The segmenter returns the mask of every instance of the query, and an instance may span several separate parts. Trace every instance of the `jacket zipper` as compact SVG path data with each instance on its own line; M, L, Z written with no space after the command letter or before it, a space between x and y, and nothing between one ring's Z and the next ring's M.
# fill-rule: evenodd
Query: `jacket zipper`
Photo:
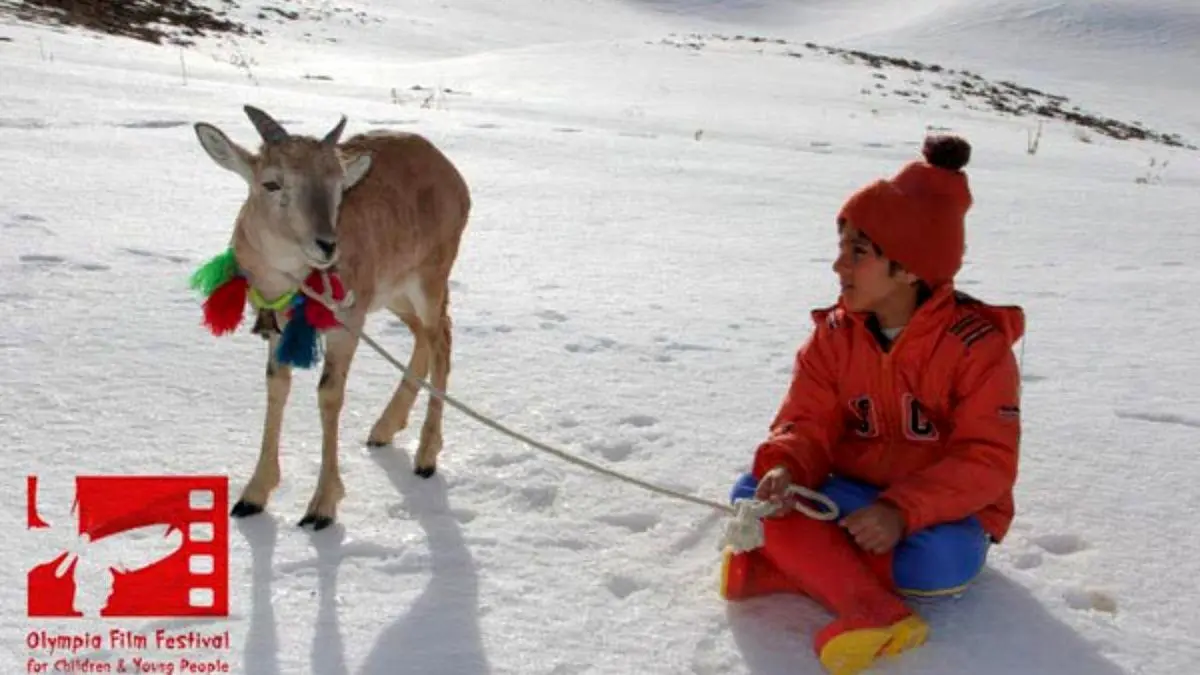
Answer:
M881 351L882 392L885 426L883 432L886 436L885 455L882 462L885 476L890 476L892 471L897 435L904 432L899 426L903 421L903 411L897 412L896 398L897 390L892 364L901 342L907 335L903 330L887 351Z
M891 363L891 353L883 353L882 358L882 371L881 396L883 400L882 431L886 440L882 464L884 469L883 475L887 476L891 474L894 452L894 442L896 431L896 419L893 413L893 399L895 392Z

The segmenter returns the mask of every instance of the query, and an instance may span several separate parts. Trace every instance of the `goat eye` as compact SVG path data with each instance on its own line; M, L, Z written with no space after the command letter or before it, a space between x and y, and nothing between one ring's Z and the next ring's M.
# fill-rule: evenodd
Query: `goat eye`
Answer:
M281 189L281 185L274 181L267 181L261 184L263 187L270 192L275 192Z

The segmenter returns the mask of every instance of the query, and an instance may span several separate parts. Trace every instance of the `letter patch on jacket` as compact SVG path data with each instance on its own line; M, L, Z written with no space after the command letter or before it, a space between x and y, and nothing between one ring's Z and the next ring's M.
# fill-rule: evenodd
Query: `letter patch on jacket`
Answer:
M907 438L916 441L936 441L939 437L938 430L918 400L910 394L904 394L903 399L903 405L905 417L905 433Z
M862 438L873 438L879 435L879 426L877 420L875 408L869 396L861 396L849 401L849 406L853 414L853 419L852 423L855 433Z

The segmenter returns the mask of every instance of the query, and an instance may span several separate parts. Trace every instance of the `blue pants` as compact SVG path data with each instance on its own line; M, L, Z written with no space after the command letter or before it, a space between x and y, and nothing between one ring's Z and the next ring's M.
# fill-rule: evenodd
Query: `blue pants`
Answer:
M991 540L976 517L971 516L963 520L936 525L914 533L901 541L896 547L893 562L893 579L898 590L905 595L924 596L950 595L960 593L982 571ZM837 504L842 517L873 502L879 492L877 488L834 475L818 489ZM747 473L740 476L731 490L730 502L754 497L757 482L751 474Z

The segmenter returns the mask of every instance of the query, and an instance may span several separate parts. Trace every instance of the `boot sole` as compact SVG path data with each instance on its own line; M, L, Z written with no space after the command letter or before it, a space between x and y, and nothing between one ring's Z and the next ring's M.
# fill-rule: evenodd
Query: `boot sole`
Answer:
M858 629L847 631L829 640L820 651L820 662L831 675L856 675L869 667L881 656L895 656L924 644L928 637L929 626L915 614L887 627Z
M729 575L733 554L732 550L726 548L722 554L722 562L720 570L719 589L718 587L719 596L726 601L735 601L740 598L729 598Z

